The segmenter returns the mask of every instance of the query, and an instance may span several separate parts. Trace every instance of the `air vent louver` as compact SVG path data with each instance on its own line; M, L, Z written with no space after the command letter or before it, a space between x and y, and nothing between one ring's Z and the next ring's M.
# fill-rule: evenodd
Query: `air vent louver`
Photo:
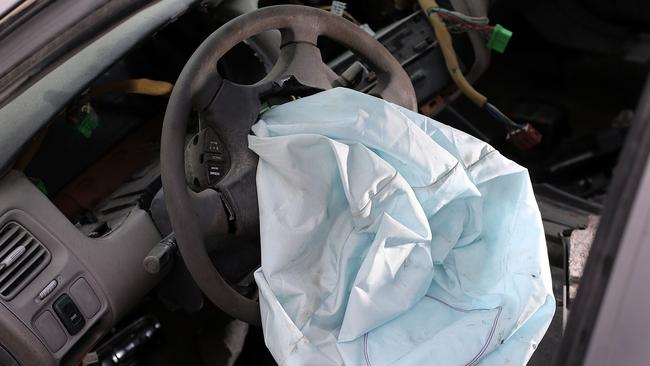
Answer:
M0 298L4 300L10 300L14 297L35 277L46 267L50 260L51 256L48 250L22 226L15 222L9 222L0 229Z

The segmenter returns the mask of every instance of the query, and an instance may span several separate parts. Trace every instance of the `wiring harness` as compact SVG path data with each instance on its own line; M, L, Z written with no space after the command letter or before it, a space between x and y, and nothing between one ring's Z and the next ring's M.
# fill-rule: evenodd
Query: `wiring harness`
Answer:
M508 132L507 139L517 137L512 142L518 145L517 140L523 137L533 137L528 143L519 147L527 149L535 145L541 141L541 135L529 124L520 124L515 122L508 117L495 106L488 102L488 98L479 92L467 81L460 68L457 56L453 47L450 31L464 32L468 30L486 32L491 32L488 47L496 45L502 53L508 40L512 33L499 26L490 26L488 17L475 17L439 7L436 0L418 0L420 6L426 13L433 27L449 73L452 79L462 93L471 101L504 127Z
M479 17L469 16L459 12L437 7L428 8L426 11L427 16L431 16L432 13L437 13L440 18L445 22L449 31L453 33L461 33L472 30L473 31L480 31L485 33L493 31L495 27L489 25L489 18L485 17Z

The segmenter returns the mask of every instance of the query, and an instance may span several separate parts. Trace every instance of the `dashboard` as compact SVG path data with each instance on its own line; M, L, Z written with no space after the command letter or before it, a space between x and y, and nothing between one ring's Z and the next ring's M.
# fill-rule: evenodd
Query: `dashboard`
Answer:
M141 262L152 247L162 238L149 213L134 207L115 230L96 238L89 237L76 226L23 173L10 169L23 146L71 100L107 69L141 41L187 10L194 1L167 1L163 0L143 9L84 48L39 80L0 110L0 170L3 176L0 180L0 257L15 256L7 265L7 271L0 271L3 293L0 297L0 365L75 365L110 328L131 310L163 277L146 273Z
M52 364L79 359L116 319L122 316L140 300L137 294L144 294L160 280L142 270L142 259L161 236L145 211L133 210L126 222L116 231L99 239L89 238L81 233L32 183L19 173L13 171L0 182L0 197L3 213L0 217L0 250L12 250L18 243L12 243L18 240L32 242L44 252L44 266L32 269L28 264L32 259L29 255L30 248L17 260L27 264L15 267L17 271L33 271L37 276L17 277L15 286L20 286L21 290L11 292L1 298L3 315L0 319L0 327L13 330L1 333L0 340L8 349L28 351L16 354L26 364ZM23 349L26 344L31 345L29 350Z

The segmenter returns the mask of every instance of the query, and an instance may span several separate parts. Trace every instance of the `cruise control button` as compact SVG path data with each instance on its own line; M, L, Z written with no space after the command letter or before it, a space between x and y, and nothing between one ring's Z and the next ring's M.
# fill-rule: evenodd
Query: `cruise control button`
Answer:
M213 185L223 178L224 171L224 167L222 165L209 162L206 167L207 172L208 184Z
M217 135L213 130L208 128L205 133L204 151L210 153L223 153L223 147Z
M220 154L205 154L204 156L204 160L208 162L214 162L221 163L225 162L225 158L224 155Z
M222 152L221 145L219 141L207 141L206 146L206 150L209 152L214 153L218 153Z

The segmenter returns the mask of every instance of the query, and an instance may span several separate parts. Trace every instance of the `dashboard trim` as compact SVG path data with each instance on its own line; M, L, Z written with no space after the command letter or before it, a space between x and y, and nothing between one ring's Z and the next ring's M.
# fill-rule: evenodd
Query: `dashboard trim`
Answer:
M119 228L100 238L89 238L82 233L21 173L13 171L0 180L0 222L17 221L52 252L51 263L10 302L0 302L0 335L0 342L24 364L48 364L41 361L48 358L56 364L68 365L77 362L118 320L124 316L162 279L162 275L155 276L145 272L141 262L149 251L160 239L160 235L148 213L135 207ZM83 276L100 301L100 310L89 319L81 332L73 336L67 335L68 340L62 348L54 353L49 353L40 337L31 332L34 320L46 310L51 310L53 301L64 293L70 293L69 287ZM54 277L59 283L56 289L42 301L38 301L38 294ZM35 350L26 356L16 352L25 348L28 343Z
M58 112L90 83L141 41L166 24L172 21L189 9L198 0L161 0L141 10L94 41L54 69L0 109L0 171L0 176L7 172L24 144L35 134Z

